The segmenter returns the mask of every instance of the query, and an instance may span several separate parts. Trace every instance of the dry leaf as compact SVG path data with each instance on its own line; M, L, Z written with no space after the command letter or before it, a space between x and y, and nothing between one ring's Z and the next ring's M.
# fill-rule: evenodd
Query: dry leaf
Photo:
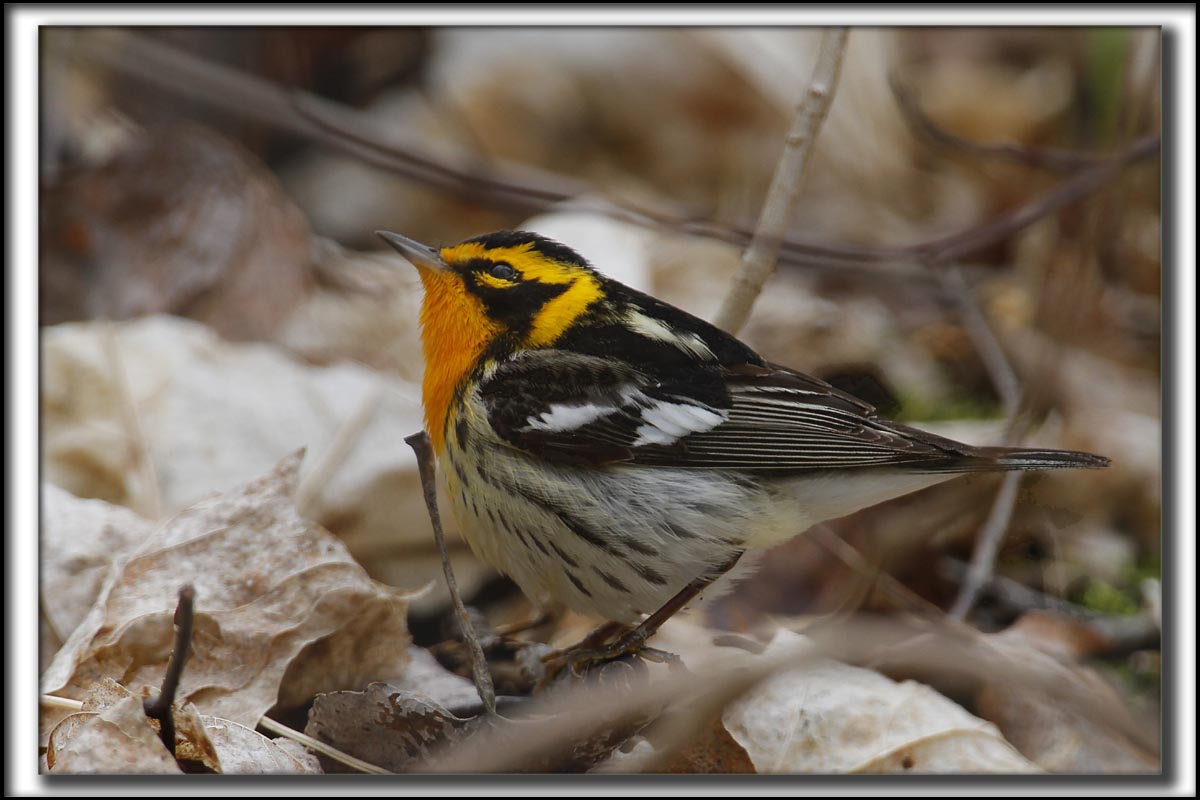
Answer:
M309 291L310 234L305 218L258 159L238 144L200 126L189 124L155 129L135 137L106 165L77 173L51 189L43 204L43 290L41 300L43 322L55 323L89 317L121 319L162 312L191 316L233 339L263 338L274 332Z
M290 696L288 687L281 686L285 675L305 692L362 687L371 681L404 674L409 641L404 628L405 603L398 595L373 582L333 536L298 517L291 501L300 461L299 454L286 458L275 470L235 491L196 504L160 527L105 585L95 606L42 676L43 692L79 698L104 675L119 680L133 691L160 685L173 644L173 614L180 585L192 583L197 595L192 651L180 684L179 701L194 703L200 711L251 727L282 697ZM309 646L326 638L336 641L345 661L329 673L329 656L308 658L308 667L296 666ZM365 630L359 623L364 618L377 620L377 628Z
M720 719L714 719L703 733L673 756L662 768L661 772L683 774L704 773L723 774L756 773L755 766L748 753L730 734ZM619 769L620 763L619 758L613 762L613 767Z
M126 508L95 500L80 499L51 484L43 483L41 499L40 553L40 594L43 627L51 628L52 639L58 640L52 651L43 654L42 668L85 617L99 593L107 574L115 567L116 559L147 538L153 528L151 523Z
M177 704L173 706L172 711L176 734L176 745L175 758L181 762L190 762L209 772L216 773L225 772L215 743L210 737L204 720L196 707L189 703L181 707Z
M1012 744L1023 754L1047 771L1068 774L1134 774L1157 773L1162 768L1159 759L1124 737L1068 709L1058 707L1026 692L992 684L984 688L977 697L978 712L996 724Z
M47 764L51 773L121 774L177 774L181 771L162 743L157 733L145 716L141 698L129 693L110 702L105 702L100 710L70 714L51 731L47 751Z
M993 646L1021 655L1028 662L1043 662L1047 671L1054 670L1093 695L1093 707L1101 706L1126 725L1101 725L1069 704L1047 702L1045 697L1001 680L990 680L982 686L976 697L979 713L996 724L1004 734L1024 755L1049 772L1077 774L1154 773L1162 769L1158 756L1147 749L1144 735L1140 744L1130 738L1149 726L1138 726L1126 713L1127 704L1110 684L1076 660L1095 650L1103 635L1095 626L1048 612L1028 612L1005 631L987 637Z
M205 731L219 757L223 773L232 775L265 774L320 774L321 770L314 759L304 754L294 752L290 746L282 746L288 740L274 740L259 734L253 729L228 720L209 716L203 716Z
M1023 773L1039 771L1010 745L992 724L977 718L927 686L910 681L899 683L870 670L827 661L775 674L729 706L721 719L733 739L743 747L759 773L840 773L905 771L978 773L983 772ZM769 656L798 636L781 630L765 653Z
M477 691L471 680L445 669L426 648L412 647L409 651L410 660L404 675L388 681L388 686L398 691L416 693L421 695L443 707L450 710L477 706L480 702Z
M422 426L418 386L350 363L313 368L268 345L224 342L202 325L174 317L154 317L114 325L129 395L144 432L146 457L156 468L161 505L170 514L215 491L223 491L266 470L300 444L309 448L304 479L305 513L342 537L353 555L377 580L415 590L438 578L428 604L444 602L445 592L412 453L402 440ZM99 497L113 503L137 506L142 496L142 466L131 454L135 445L127 429L128 402L103 346L106 324L84 323L55 326L43 331L42 425L45 479L80 497ZM321 465L345 424L372 402L378 401L340 463L327 470ZM475 559L455 560L460 585L466 594L495 574ZM452 519L447 534L454 537Z
M373 683L363 692L337 692L318 696L310 712L306 734L329 744L345 753L393 772L401 772L417 766L429 758L436 749L460 741L480 722L456 717L439 704L419 693L398 689L386 683ZM345 767L327 758L321 758L327 772L347 771Z

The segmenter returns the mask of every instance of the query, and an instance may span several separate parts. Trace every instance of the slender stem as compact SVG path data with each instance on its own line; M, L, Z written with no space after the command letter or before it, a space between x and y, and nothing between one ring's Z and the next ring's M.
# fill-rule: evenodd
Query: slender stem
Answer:
M194 618L194 602L195 592L190 584L181 588L174 617L175 631L175 640L159 694L152 698L147 698L142 702L146 716L160 721L160 737L171 755L175 756L175 729L173 713L173 706L184 667L190 652Z
M808 89L798 108L785 142L753 237L744 253L739 270L714 320L718 327L735 334L743 327L757 298L766 282L775 271L782 243L816 139L830 107L837 84L848 35L848 28L829 28L823 33L816 66Z
M995 389L1000 397L1006 415L1011 421L1018 412L1022 397L1021 383L998 338L976 301L959 267L955 265L937 273L944 289L949 292L956 304L969 337L982 360Z
M41 694L39 698L39 704L48 708L55 708L75 712L79 712L83 710L83 705L82 701L45 694Z
M404 439L416 455L425 501L442 561L447 585L458 621L461 635L470 655L475 685L480 698L490 715L496 713L495 689L485 656L458 589L453 572L437 506L435 467L434 456L428 434L423 430Z
M264 716L259 721L259 726L275 735L290 739L297 742L311 750L361 772L369 774L394 774L385 769L364 761L346 753L326 743L288 727L271 718Z
M1019 470L1005 473L1002 484L986 520L977 536L975 548L962 585L949 614L952 619L963 620L992 576L997 552L1009 525L1014 510L1022 474Z
M378 410L384 394L385 385L382 379L376 379L359 405L339 427L329 445L317 461L313 468L301 482L295 493L295 505L303 516L311 516L314 512L314 505L328 481L345 462Z
M1016 143L982 143L969 140L951 133L934 123L919 105L910 89L893 75L890 82L891 88L899 108L909 125L919 135L934 145L960 151L974 156L1011 161L1030 167L1068 173L1097 164L1107 159L1108 155L1057 148L1038 147Z
M72 44L72 55L112 69L131 78L312 141L394 175L437 187L469 201L526 212L545 210L569 201L572 209L605 216L649 228L666 229L745 247L754 234L744 226L694 218L674 210L623 207L603 198L596 187L569 176L492 159L483 171L476 160L463 157L444 159L384 139L369 128L370 118L354 109L301 92L289 90L254 75L199 58L141 35L92 30ZM950 263L994 244L1111 181L1128 165L1157 155L1162 144L1159 135L1148 135L1091 167L1079 171L1049 192L984 224L932 240L897 246L870 247L816 242L790 237L782 239L778 262L791 266L867 277L927 281L932 276L913 262L932 264Z
M137 499L137 511L147 519L158 520L162 515L161 493L157 473L147 437L129 383L118 339L117 327L113 321L106 320L103 327L102 344L118 399L130 454L141 479L141 491Z

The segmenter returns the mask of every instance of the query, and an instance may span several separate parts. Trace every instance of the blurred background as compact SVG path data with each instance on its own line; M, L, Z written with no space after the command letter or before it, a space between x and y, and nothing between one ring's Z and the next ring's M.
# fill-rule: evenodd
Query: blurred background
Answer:
M571 245L605 272L708 319L715 313L756 220L789 124L816 62L819 29L460 29L312 28L42 29L41 170L42 478L79 497L104 499L154 521L260 473L297 448L308 448L298 500L304 512L342 538L374 578L399 588L433 587L412 605L411 627L419 645L440 640L447 602L411 456L402 438L420 428L417 277L373 237L380 228L438 245L501 228L531 228ZM800 191L782 261L742 336L767 358L821 376L907 422L982 445L1016 434L1026 444L1090 450L1114 459L1109 470L1025 477L993 573L968 620L985 632L1020 627L1093 663L1154 717L1159 711L1161 175L1153 139L1162 123L1158 29L852 29L836 95ZM702 610L709 625L747 634L781 620L807 622L857 610L880 614L927 613L952 606L1000 481L985 475L963 479L847 517L775 550L758 577ZM455 569L469 601L495 625L528 617L528 601L455 539ZM1010 408L961 298L940 275L959 273L1021 388L1019 408ZM47 611L43 649L52 653L75 622Z

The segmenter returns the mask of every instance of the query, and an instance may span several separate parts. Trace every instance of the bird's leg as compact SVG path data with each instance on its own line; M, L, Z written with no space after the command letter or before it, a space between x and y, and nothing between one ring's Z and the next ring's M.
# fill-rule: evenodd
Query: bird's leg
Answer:
M648 639L653 636L666 621L683 608L705 589L735 566L742 554L740 550L734 557L719 569L691 582L645 620L635 627L627 630L608 645L599 645L615 632L613 623L606 623L574 647L553 655L554 660L561 659L577 673L593 664L607 662L643 650ZM666 652L653 650L653 660L674 664L678 663L678 657Z
M536 615L528 619L504 625L497 625L495 629L496 634L503 637L510 636L545 626L558 621L562 614L561 608L552 608L538 611Z

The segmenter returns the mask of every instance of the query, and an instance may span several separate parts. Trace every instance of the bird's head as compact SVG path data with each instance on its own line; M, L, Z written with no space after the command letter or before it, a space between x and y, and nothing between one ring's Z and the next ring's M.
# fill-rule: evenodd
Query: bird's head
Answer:
M392 233L380 232L380 236L418 269L425 290L422 323L427 337L437 325L436 317L454 325L487 332L489 340L502 335L516 347L537 347L550 345L603 295L602 279L583 257L567 246L534 233L522 231L502 231L472 238L461 243L436 249Z
M604 280L575 250L539 235L522 231L502 231L472 238L452 246L433 248L393 233L379 232L379 236L417 268L425 291L421 314L422 339L426 368L423 390L430 431L435 431L456 388L469 373L481 364L481 355L490 348L509 351L550 346L605 296Z

